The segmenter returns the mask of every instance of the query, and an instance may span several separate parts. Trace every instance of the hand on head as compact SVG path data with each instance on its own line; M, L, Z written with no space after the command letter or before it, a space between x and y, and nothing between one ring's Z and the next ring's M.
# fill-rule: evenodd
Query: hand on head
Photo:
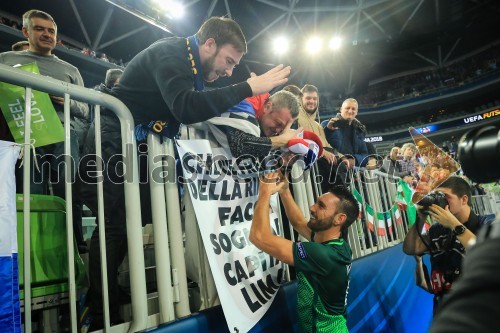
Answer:
M247 80L252 90L253 96L258 95L269 92L274 88L281 85L285 84L288 80L288 76L290 75L291 68L290 66L284 67L284 65L280 64L267 72L258 76L254 73L250 73L251 77Z
M303 129L304 128L300 127L296 130L291 128L294 122L294 121L292 118L286 125L284 129L280 134L280 135L283 139L283 141L287 142L292 139L297 137L303 130Z

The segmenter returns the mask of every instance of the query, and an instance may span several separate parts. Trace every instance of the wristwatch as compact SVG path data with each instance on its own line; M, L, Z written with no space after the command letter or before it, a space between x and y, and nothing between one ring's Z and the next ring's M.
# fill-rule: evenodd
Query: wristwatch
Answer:
M459 224L461 225L457 225L453 230L454 235L458 236L463 234L467 229L463 224Z

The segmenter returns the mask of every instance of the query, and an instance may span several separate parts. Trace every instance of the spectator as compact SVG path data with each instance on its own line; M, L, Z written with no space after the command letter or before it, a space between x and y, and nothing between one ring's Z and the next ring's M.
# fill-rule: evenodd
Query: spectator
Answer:
M123 70L119 69L108 69L106 73L105 82L105 86L109 89L111 89L118 84L123 73Z
M343 186L335 186L327 193L319 197L314 205L310 207L311 219L306 221L302 212L295 202L289 189L286 177L279 173L272 173L261 177L258 200L256 204L249 239L255 246L278 260L295 267L298 277L297 296L297 307L299 332L347 332L346 315L346 302L349 283L349 274L352 257L351 249L346 239L348 227L355 221L359 213L357 201L349 191ZM288 218L295 230L310 242L295 242L279 237L271 230L269 216L269 204L271 196L275 193L279 193Z
M7 52L0 54L0 63L12 66L19 64L37 63L41 74L63 81L84 87L83 80L77 68L53 55L52 52L56 46L57 34L57 26L53 18L47 13L33 9L23 14L23 26L22 31L29 43L29 50L22 52ZM65 199L65 177L73 179L75 174L74 167L71 175L65 175L63 168L59 168L59 164L64 161L64 142L36 148L37 156L50 164L50 177L54 194ZM70 100L70 113L71 129L70 133L71 143L71 157L77 166L79 161L79 144L83 143L89 124L88 120L89 112L87 103ZM76 241L81 251L85 251L86 245L83 240L81 213L81 206L76 200L76 195L73 204L73 224ZM47 176L37 172L33 167L32 175L34 179L31 185L31 193L40 194L48 194ZM51 100L62 123L64 121L64 97L50 95ZM41 166L44 162L38 162ZM19 175L18 180L23 176ZM21 185L17 188L22 189Z
M233 157L238 157L246 155L259 159L266 157L272 149L277 149L287 145L289 140L296 136L297 131L289 129L299 113L299 103L296 97L291 93L284 91L279 91L271 96L267 93L262 95L251 97L246 99L230 109L219 117L215 117L201 124L208 125L214 137L221 146L229 148Z
M123 70L119 69L110 69L106 71L105 82L100 84L100 85L94 87L95 90L102 92L102 93L111 94L111 90L114 86L118 84L120 78L123 73ZM93 122L95 115L94 108L93 110L92 108L90 118Z
M418 176L417 170L414 159L416 155L417 151L416 146L412 143L404 143L401 149L402 159L399 160L400 168L401 172L408 174L404 178L405 182L406 182L410 185L412 185Z
M106 55L107 54L103 53L102 54L100 58L102 61L109 62L109 60Z
M299 126L306 130L313 132L321 138L323 145L325 149L321 157L331 164L335 163L336 159L333 153L333 149L327 141L322 126L314 119L317 117L319 108L319 100L318 89L313 85L307 84L301 89L302 95L301 101L302 103L301 113L300 111L298 121Z
M67 48L64 44L62 40L60 38L57 42L57 46L64 47L62 48Z
M220 114L247 97L264 93L286 82L290 71L289 67L277 66L261 76L254 75L246 81L220 89L204 91L204 81L215 81L220 77L231 76L234 68L240 61L246 50L246 42L243 34L237 23L231 19L214 17L207 20L196 34L187 38L175 37L159 40L137 55L126 67L118 85L112 88L112 94L123 102L129 108L136 123L136 138L143 139L158 125L162 126L157 133L162 136L173 137L178 133L180 123L191 124L207 120ZM103 158L112 172L104 175L104 212L106 223L107 264L109 287L110 313L111 323L117 323L121 321L119 314L117 279L118 268L125 256L127 244L122 162L111 156L121 153L120 126L115 116L104 111L101 116L102 132ZM91 330L103 327L103 319L98 230L97 227L92 235L89 259L89 277L90 285L87 305L93 318L92 322L84 318L84 324L92 323ZM88 206L95 214L97 211L97 189L95 182L84 185L81 194ZM147 198L142 199L142 223L149 223L151 218L151 209ZM94 130L92 126L86 142L86 151L90 154L95 154ZM83 162L82 174L95 171L93 166ZM140 167L140 172L147 178L147 170ZM147 192L149 184L141 188Z
M406 254L420 256L428 253L431 257L431 278L428 282L429 292L434 293L434 314L438 310L441 302L460 275L462 267L462 259L469 247L475 243L477 231L483 226L492 223L491 219L484 216L477 216L471 209L471 190L469 184L460 177L454 176L446 180L436 190L444 192L447 203L445 209L435 204L428 207L419 207L417 221L409 230L404 241L403 250ZM423 228L423 224L427 218L426 214L430 215L436 223L431 226L427 234L419 235Z
M29 42L27 41L19 41L12 45L12 51L24 51L29 49Z
M319 100L318 89L314 85L306 84L300 91L297 86L290 85L284 88L285 90L289 90L299 98L301 102L301 106L298 121L298 125L304 129L313 132L321 139L323 146L323 154L318 161L318 171L322 178L321 184L322 190L325 192L332 183L337 183L343 184L346 177L346 171L344 166L341 166L340 171L338 168L337 161L334 152L334 150L327 141L322 127L316 120L319 108Z
M413 181L413 177L411 175L409 171L402 171L402 167L400 163L399 163L402 157L400 153L401 149L398 147L393 147L390 152L390 153L383 161L381 171L386 173L392 176L400 177L407 183L411 185Z
M356 118L358 111L358 102L352 98L348 98L343 102L339 113L333 118L322 122L325 132L326 138L332 147L338 151L351 170L355 165L362 167L367 164L369 155L368 148L365 141L366 127L362 124Z

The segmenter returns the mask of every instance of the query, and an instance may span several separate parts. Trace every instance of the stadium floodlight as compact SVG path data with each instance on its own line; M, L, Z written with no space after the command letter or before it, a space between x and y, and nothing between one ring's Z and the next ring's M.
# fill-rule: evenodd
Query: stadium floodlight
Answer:
M341 47L342 43L342 39L340 37L334 36L336 37L332 37L329 42L329 48L332 50L337 50Z
M280 55L288 52L290 45L288 38L284 37L285 36L281 36L274 39L272 48L274 52L275 53Z
M323 42L321 38L317 37L312 37L307 41L306 46L306 51L311 54L315 54L319 53L322 49L323 45Z
M169 12L172 17L173 18L175 19L183 17L185 13L184 8L184 7L181 3L177 2L172 2L170 11Z
M178 2L170 0L156 0L155 2L157 3L160 9L164 12L166 16L175 19L180 18L184 16L184 8L182 4Z

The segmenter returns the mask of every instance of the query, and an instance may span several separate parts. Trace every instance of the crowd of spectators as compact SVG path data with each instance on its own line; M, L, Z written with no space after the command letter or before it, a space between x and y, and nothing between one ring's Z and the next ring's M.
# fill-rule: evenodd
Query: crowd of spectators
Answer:
M500 105L500 100L496 99L483 104L484 105L477 105L473 108L471 106L467 108L458 110L452 106L444 109L440 108L431 109L426 112L422 112L413 116L411 120L403 117L402 118L391 120L389 127L386 123L381 124L376 122L370 124L367 134L368 136L383 133L391 133L406 130L410 127L421 127L428 126L428 124L455 119L457 118L464 117L489 110ZM457 107L464 107L461 105Z
M360 103L365 106L372 107L394 101L424 95L448 88L461 86L487 74L497 70L497 64L500 60L500 45L495 45L482 52L446 66L396 78L382 82L369 88L367 92L359 97Z

